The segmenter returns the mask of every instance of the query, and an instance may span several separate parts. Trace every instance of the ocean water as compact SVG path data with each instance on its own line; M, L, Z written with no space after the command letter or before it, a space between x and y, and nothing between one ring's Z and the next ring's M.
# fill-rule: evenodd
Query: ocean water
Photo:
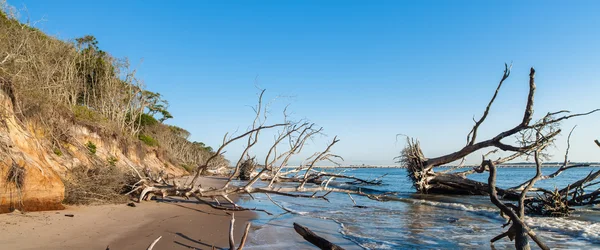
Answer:
M353 207L353 203L347 194L333 193L329 195L329 201L313 199L271 196L276 202L295 213L288 213L276 206L263 195L254 195L254 199L242 197L241 205L266 209L275 215L260 214L254 222L254 229L248 244L248 249L315 249L295 234L291 223L296 222L309 227L318 234L332 240L347 249L491 249L490 239L506 230L500 226L505 222L500 216L497 208L492 205L487 196L456 196L422 195L415 194L405 169L346 169L344 174L366 179L373 179L388 174L382 178L383 186L361 186L370 192L389 192L398 197L398 201L379 202L357 195L352 196L358 204L367 208ZM528 217L527 221L537 234L553 249L600 249L600 206L577 207L576 212L569 218L554 218ZM497 185L504 188L514 186L532 177L535 173L535 168L499 168L498 172ZM549 189L560 188L581 178L600 167L569 169L556 178L538 182L535 186ZM512 249L514 243L505 238L493 244L495 249ZM480 181L487 181L488 173L470 175L469 178ZM553 173L557 168L543 168L543 174ZM533 248L537 248L534 242L530 242Z

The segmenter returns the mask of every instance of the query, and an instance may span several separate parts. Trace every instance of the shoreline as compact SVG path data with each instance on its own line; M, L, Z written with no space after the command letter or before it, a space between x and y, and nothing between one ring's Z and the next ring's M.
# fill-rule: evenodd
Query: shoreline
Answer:
M301 215L291 214L286 217L280 218L258 219L260 224L256 230L252 231L247 244L243 249L305 249L309 250L318 248L311 243L304 239L294 230L293 223L297 223L308 228L319 236L347 250L361 250L365 249L356 242L345 236L342 231L343 225L333 220L322 218L309 217Z
M199 204L192 201L170 199L166 201L150 201L139 203L135 203L136 207L130 207L125 204L86 206L67 206L65 210L19 213L0 214L0 247L9 249L146 249L157 237L162 236L161 240L155 245L155 249L210 249L214 245L216 249L229 248L228 238L230 217L225 211L214 209L205 204ZM251 211L235 212L235 224L234 235L237 245L242 235L245 225L258 215ZM204 177L200 180L205 187L219 186L224 183L224 179L216 177ZM66 214L72 214L74 217L67 217Z

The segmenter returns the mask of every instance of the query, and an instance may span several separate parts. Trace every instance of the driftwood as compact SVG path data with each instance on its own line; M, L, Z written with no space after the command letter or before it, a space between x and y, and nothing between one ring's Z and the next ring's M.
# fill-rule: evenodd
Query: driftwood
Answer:
M192 198L213 208L232 212L250 210L272 214L268 211L255 208L246 208L238 205L230 197L236 195L246 194L254 198L253 194L259 193L264 194L275 204L287 212L293 212L271 199L271 195L276 195L301 198L328 200L327 196L333 192L361 195L377 200L386 200L386 194L371 194L363 192L363 188L348 188L349 185L337 186L333 184L333 179L344 180L344 184L357 185L381 185L381 179L367 180L341 174L335 167L326 171L319 171L315 169L320 162L327 161L337 165L336 159L343 159L339 156L331 153L332 148L340 140L335 137L328 143L323 151L316 152L304 160L300 166L290 171L284 171L288 161L302 151L306 141L311 140L323 130L314 124L303 121L293 122L288 120L286 110L284 110L284 121L270 125L265 123L267 110L263 106L262 98L265 91L262 91L259 97L258 105L254 108L255 118L248 130L240 135L230 137L226 134L221 145L211 157L201 164L191 180L180 182L176 180L171 180L161 173L155 174L148 171L137 175L140 179L132 188L131 194L136 195L139 202L155 197L165 199L169 197L182 197L186 199ZM235 141L246 139L245 147L227 181L222 187L212 188L203 187L200 178L207 170L209 163L218 155L224 152L225 147ZM256 156L250 156L251 148L258 143L262 131L280 128L266 155L263 164L255 164ZM241 170L246 167L252 168L256 167L258 174L253 176L245 174L250 179L241 184L234 184L233 180L240 175ZM242 239L242 243L238 249L242 249L244 243L250 227L247 225L245 235ZM235 249L233 235L230 234L230 248ZM286 186L277 186L278 182L287 182ZM288 182L296 182L297 186L290 186ZM260 181L269 185L255 185ZM232 214L231 229L233 228L234 219ZM285 150L282 142L287 142Z
M542 242L530 228L524 223L525 209L525 200L528 190L532 188L534 184L541 176L541 164L538 157L539 151L535 151L536 167L536 175L532 178L527 186L521 193L517 206L510 203L503 203L498 197L495 186L496 178L496 167L493 161L484 159L480 168L476 169L477 172L490 171L488 182L491 202L501 210L501 214L509 216L509 221L504 226L512 223L507 231L491 239L491 243L508 236L511 240L515 239L515 248L519 250L529 250L530 248L528 240L528 236L532 238L541 249L548 250L550 248Z
M333 192L361 195L377 201L398 200L395 194L381 193L366 193L365 189L354 185L379 185L382 181L374 180L365 180L337 173L335 168L322 171L314 170L318 163L325 161L337 164L336 159L344 159L330 152L338 140L336 136L328 143L323 151L316 152L302 161L300 166L289 171L283 171L288 161L302 151L306 141L321 133L322 128L317 128L315 124L303 121L295 122L289 121L284 109L284 121L270 125L264 123L266 111L262 104L263 90L259 98L259 103L254 110L256 115L251 127L239 136L230 137L226 134L221 145L214 155L201 164L191 181L180 183L175 180L170 181L160 175L150 178L151 173L144 177L135 185L132 192L138 195L140 202L152 196L162 197L179 196L187 199L193 198L214 208L229 211L240 211L249 210L270 212L254 208L244 208L233 202L230 196L246 194L253 198L256 193L266 194L272 202L287 212L292 212L271 199L271 195L328 200L327 196ZM466 146L454 153L434 158L425 158L417 141L408 139L408 144L398 159L401 164L407 168L409 176L418 192L427 193L489 195L493 203L500 207L503 214L509 216L512 226L504 236L518 238L519 245L529 245L522 236L527 235L542 246L533 233L522 221L522 214L526 212L548 211L549 202L543 203L545 197L533 198L527 194L534 191L543 194L553 193L546 190L532 188L533 184L544 177L537 174L535 178L514 188L502 189L495 187L495 173L497 165L523 156L535 155L536 159L543 154L543 150L554 142L556 137L561 131L558 125L560 121L574 117L591 114L599 110L594 110L588 113L568 115L567 111L549 113L537 122L531 122L533 113L534 77L535 72L532 68L529 81L530 91L522 122L513 128L481 142L476 142L477 130L488 114L497 93L489 103L483 116L476 123L468 137ZM207 169L209 164L216 156L224 152L224 148L233 142L246 138L246 145L227 181L221 188L206 188L201 185L200 178ZM435 168L451 162L459 160L476 151L485 148L496 148L485 156L500 150L511 152L509 156L495 160L487 160L484 169L494 173L494 182L484 183L466 179L469 174L483 172L480 168L454 173L434 172ZM264 159L264 164L256 165L258 173L243 184L233 182L244 163L256 156L250 156L251 148L259 142L261 131L279 129ZM557 194L563 197L571 197L566 203L567 207L572 202L593 204L600 191L587 194L580 192L587 186L598 184L592 182L599 174L592 173L563 192L557 190ZM519 135L518 145L505 144L502 139ZM517 200L520 207L498 203L499 199ZM340 186L334 184L333 179L345 179L348 185ZM565 165L555 176L568 169L575 168L566 161ZM498 87L497 92L510 71L507 65L504 76ZM266 181L268 185L255 185L260 181ZM281 182L288 182L283 186L277 186ZM292 187L289 182L298 183Z
M428 158L423 155L419 142L413 139L407 139L407 145L396 159L402 166L406 167L414 187L419 193L445 194L490 195L488 183L479 182L468 179L467 176L477 172L473 170L458 172L435 172L436 168L462 159L461 166L464 161L465 157L479 150L489 148L494 149L485 155L494 154L499 150L512 153L507 156L493 161L495 166L523 156L531 156L536 151L542 154L539 150L553 144L557 135L561 133L560 122L572 118L591 114L600 110L596 109L585 113L572 114L565 110L548 113L538 121L532 123L532 116L534 112L534 98L536 86L535 81L535 70L531 68L529 76L529 93L521 122L510 129L500 133L491 138L477 142L478 130L488 116L491 108L504 82L510 76L510 67L506 64L504 72L493 96L486 107L482 116L475 123L471 131L467 136L467 142L464 147L453 153L433 158ZM522 189L529 184L527 182L508 189L496 188L497 195L505 199L518 200ZM541 180L555 177L565 170L578 167L584 167L588 165L570 165L567 160L556 173L546 176L540 176ZM506 144L503 140L510 137L517 138L517 145ZM593 175L581 182L588 183L597 176ZM588 201L595 195L584 196L589 205L593 201ZM575 183L570 186L576 186L582 183ZM552 193L548 191L544 193Z
M162 237L163 236L160 236L152 242L147 249L148 250L152 250L153 248Z
M343 180L345 184L360 185L380 185L384 183L378 178L371 180L363 179L352 176L317 171L313 173L307 174L305 178L295 177L284 177L278 176L277 178L269 176L261 179L264 181L273 181L274 183L295 182L301 183L305 181L306 183L310 183L320 185L325 183L330 182L335 178Z
M247 159L241 164L240 169L239 179L242 180L249 180L253 177L251 176L257 166L256 162L255 162L254 158L249 158L251 159Z
M234 235L233 235L235 220L234 214L232 212L232 215L230 223L229 238L229 242L230 250L234 250L236 249L235 244ZM237 250L242 250L246 242L247 236L249 232L250 226L251 228L251 223L247 223L244 233L241 239L240 244L237 248Z
M536 182L553 178L570 169L589 166L585 164L571 165L568 160L570 145L570 138L574 128L569 133L564 161L558 170L548 175L542 175L541 169L542 165L541 160L546 156L545 149L555 143L555 138L561 133L560 122L575 117L589 115L600 110L596 109L585 113L572 114L565 110L548 113L536 122L531 122L534 111L535 79L535 70L531 68L529 76L529 93L521 122L489 139L477 141L478 130L488 116L491 108L504 82L510 76L510 67L506 64L504 73L496 89L483 114L478 120L474 120L475 124L467 136L466 145L457 151L449 154L433 158L425 157L417 140L407 137L407 144L397 159L400 164L407 168L408 176L417 192L422 193L476 195L487 195L495 206L499 208L502 216L509 219L503 227L510 226L507 231L491 239L491 244L505 237L515 241L515 249L530 249L529 239L533 240L541 249L549 249L524 222L525 214L534 214L548 216L569 216L573 205L599 204L596 198L600 197L600 188L586 194L583 189L600 183L593 181L600 176L600 171L593 171L583 178L563 188L551 191L533 187ZM535 161L536 173L532 178L511 188L503 189L496 187L496 174L498 165L520 157L533 157ZM492 149L484 155L481 166L461 172L452 172L462 167L466 156L483 149ZM488 184L466 178L469 174L482 173L489 170ZM485 160L488 156L500 150L511 153L507 156L493 160ZM459 165L446 171L435 172L435 168L460 160ZM512 145L503 141L510 137L516 138L516 144ZM516 201L516 204L502 201L501 199ZM600 147L600 142L596 140L596 144Z
M303 226L293 222L294 230L306 240L319 248L323 250L342 250L344 249L340 247L319 236L306 227Z

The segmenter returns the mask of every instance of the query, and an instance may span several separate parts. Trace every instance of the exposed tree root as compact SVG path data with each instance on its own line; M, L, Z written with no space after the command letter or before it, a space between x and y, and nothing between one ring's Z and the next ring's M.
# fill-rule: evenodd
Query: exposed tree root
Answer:
M403 166L407 168L408 176L418 193L441 194L478 195L490 195L490 188L488 184L468 179L467 175L477 172L472 170L454 173L449 171L435 172L435 168L449 163L461 160L461 166L464 161L465 157L481 149L492 148L485 156L495 153L500 150L512 153L507 156L493 161L494 166L524 156L530 156L537 152L540 156L544 156L543 150L554 143L556 136L561 132L560 125L561 121L575 117L589 115L600 110L596 109L585 113L573 114L565 110L548 113L538 121L532 122L535 88L535 70L531 68L529 79L529 92L522 120L519 124L489 139L477 142L478 130L487 117L503 83L510 74L510 67L505 64L505 70L493 96L486 107L480 119L474 120L475 124L467 137L467 144L461 149L453 153L434 158L425 158L417 140L408 138L405 147L396 159ZM533 214L553 216L567 216L571 210L568 206L577 205L598 204L597 198L600 194L600 189L588 194L583 193L583 188L599 184L591 182L600 176L600 171L590 173L584 178L561 189L556 193L541 189L529 189L524 195L531 191L538 195L530 196L525 200L526 211ZM531 179L514 187L506 189L495 188L495 192L500 198L508 200L520 200L524 189L531 184ZM567 159L570 146L569 140L572 130L567 141L568 145L563 165L555 172L549 175L541 175L535 180L544 180L554 178L569 169L589 166L585 164L571 165ZM517 145L506 144L502 140L509 137L517 137Z

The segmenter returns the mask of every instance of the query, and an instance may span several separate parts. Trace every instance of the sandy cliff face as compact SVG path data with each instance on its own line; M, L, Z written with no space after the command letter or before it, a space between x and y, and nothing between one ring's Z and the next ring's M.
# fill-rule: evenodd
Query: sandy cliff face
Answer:
M0 89L0 213L5 213L17 209L24 211L56 210L65 208L61 203L64 198L65 188L61 178L67 176L70 169L82 165L89 165L111 159L115 165L123 169L129 169L133 167L141 171L146 167L157 172L162 170L171 175L180 176L187 173L184 169L174 166L165 159L161 159L155 148L151 148L144 145L132 145L124 146L110 139L102 138L97 134L82 126L73 125L72 136L74 143L63 145L65 151L60 156L54 153L48 141L30 129L15 118L11 98ZM84 145L88 142L93 142L97 148L96 153L92 155Z
M14 209L18 209L28 211L32 211L62 209L61 201L64 199L64 186L57 172L53 170L42 147L36 139L29 133L24 128L15 118L12 103L5 92L0 91L0 102L1 106L0 143L1 156L0 169L0 213L9 212Z

